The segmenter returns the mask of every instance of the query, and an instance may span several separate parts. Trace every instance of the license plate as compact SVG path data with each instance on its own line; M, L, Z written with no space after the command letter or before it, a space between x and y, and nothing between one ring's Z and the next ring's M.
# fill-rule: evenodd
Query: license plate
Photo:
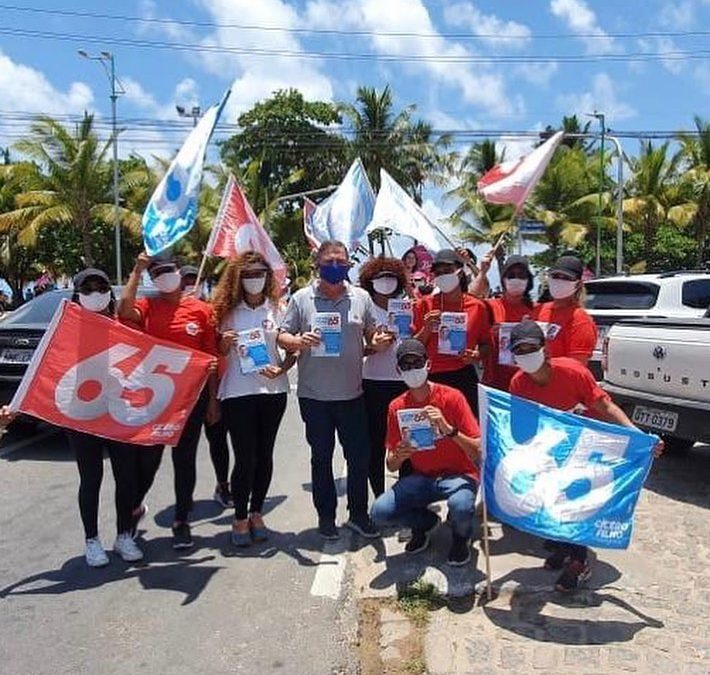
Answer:
M678 413L665 411L636 405L633 412L632 421L643 426L649 427L663 431L670 432L675 431L678 421Z
M19 349L3 349L0 353L0 363L13 364L26 364L30 362L34 352L33 350Z

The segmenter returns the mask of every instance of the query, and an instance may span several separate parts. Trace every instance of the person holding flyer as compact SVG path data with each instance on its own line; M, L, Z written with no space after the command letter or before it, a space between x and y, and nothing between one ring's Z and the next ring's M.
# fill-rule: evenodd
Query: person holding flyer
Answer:
M298 393L300 410L311 452L312 496L318 516L319 534L326 539L337 539L339 535L335 522L337 501L332 465L336 430L346 458L349 519L345 525L366 538L380 536L368 517L368 473L370 458L370 445L367 427L367 416L362 387L362 361L366 344L372 351L383 351L390 348L394 339L391 333L378 328L373 302L368 293L346 282L350 266L348 250L342 242L331 240L322 243L314 257L319 279L292 295L278 337L278 345L292 353L298 352ZM319 336L315 329L326 325L330 336L323 331ZM324 342L328 353L323 355Z
M547 340L541 327L535 321L525 320L516 325L511 331L511 348L515 362L519 369L514 375L510 384L510 393L559 410L572 411L581 404L593 411L595 418L613 424L629 427L636 427L623 411L598 384L588 369L571 357L550 357L549 348L551 342ZM556 590L563 592L573 591L591 576L587 547L567 542L546 541L545 546L551 553L544 562L545 569L563 571L555 583ZM655 449L656 457L663 451L663 442L659 441Z
M594 321L582 306L580 299L584 289L582 278L584 267L581 261L573 256L565 255L558 259L549 272L549 291L553 301L540 303L535 310L533 318L537 321L547 324L546 334L548 351L551 357L571 357L586 366L595 349L598 333Z
M226 369L220 382L218 396L221 402L224 422L229 432L234 450L235 462L231 477L231 490L234 501L235 514L231 532L231 541L237 548L268 540L268 532L261 513L273 474L273 455L277 434L286 408L289 385L287 372L295 362L295 356L289 354L282 361L276 345L278 327L283 317L279 308L280 288L272 268L261 253L247 250L229 263L215 291L214 307L220 333L220 351L226 360Z
M406 390L396 366L396 345L393 339L388 348L380 352L366 347L362 373L362 383L367 415L371 449L370 453L369 480L370 487L376 498L385 490L385 445L387 413L390 402ZM368 292L373 301L375 318L378 326L398 337L410 337L412 328L412 300L402 296L407 287L407 278L404 266L401 261L395 258L378 257L369 260L361 267L359 279L361 288Z
M140 253L123 292L117 313L121 319L137 325L147 334L217 356L216 334L212 308L204 302L182 292L179 270L174 260L162 258L151 259L144 253ZM218 422L220 413L217 395L216 357L205 388L189 416L178 445L172 448L172 460L174 472L174 484L176 504L172 529L174 549L187 549L193 547L193 542L188 517L193 505L193 498L196 481L196 457L202 425L205 419L209 425ZM160 293L157 297L136 298L137 289L145 269ZM145 509L141 502L152 483L152 478L144 483L138 495L137 509ZM154 451L161 454L164 446L155 446Z
M432 381L454 387L463 393L473 412L477 412L477 373L473 364L485 358L490 350L490 323L484 303L467 292L468 281L463 271L464 263L458 254L448 248L436 253L432 268L434 283L439 289L439 293L422 297L414 306L414 335L426 346L431 366L430 377Z
M419 340L404 339L397 349L397 364L408 390L390 403L387 427L387 465L390 471L405 469L406 473L392 487L377 498L372 507L371 518L377 526L397 525L411 528L412 535L404 550L411 554L425 550L429 544L430 533L439 525L439 517L427 508L430 504L446 499L452 531L452 542L447 561L451 566L463 566L471 560L470 540L473 534L475 505L479 474L476 464L479 455L480 435L478 424L463 394L454 388L429 381L428 376L430 365L426 348Z
M530 295L533 285L533 276L526 257L518 255L510 255L501 267L501 282L504 291L501 297L485 300L492 324L491 338L492 348L485 362L483 383L495 388L507 391L512 377L516 371L510 347L510 332L517 323L532 316L535 307ZM492 251L483 258L494 257Z

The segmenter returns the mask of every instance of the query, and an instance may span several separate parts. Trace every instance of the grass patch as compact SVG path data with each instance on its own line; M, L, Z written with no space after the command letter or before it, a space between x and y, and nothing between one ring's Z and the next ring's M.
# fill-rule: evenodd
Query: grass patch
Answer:
M420 626L426 625L429 620L429 613L434 610L438 609L445 605L445 601L433 584L419 580L405 587L399 591L397 603L399 608L415 625Z
M410 673L413 675L426 675L426 665L424 661L421 657L416 657L406 661L402 663L402 672L406 673Z

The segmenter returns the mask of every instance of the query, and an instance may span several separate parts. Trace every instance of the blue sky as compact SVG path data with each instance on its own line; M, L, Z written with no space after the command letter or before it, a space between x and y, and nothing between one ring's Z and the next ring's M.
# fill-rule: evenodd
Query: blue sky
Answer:
M59 116L74 116L85 110L96 111L103 125L110 117L107 83L98 63L78 58L77 49L113 51L126 94L119 99L122 155L132 151L170 155L180 143L191 122L177 118L175 104L208 106L231 84L234 92L222 122L234 123L238 114L276 89L295 85L310 97L336 101L351 100L358 85L393 86L398 107L415 102L419 114L441 130L538 130L567 114L603 111L613 130L675 130L691 128L694 113L708 117L710 93L710 0L507 0L471 2L459 0L184 0L126 0L122 3L78 0L17 0L0 4L0 147L11 145L26 128L29 114L41 112ZM530 143L510 134L499 139L509 146L509 155L524 152ZM635 153L638 141L626 140L626 152Z

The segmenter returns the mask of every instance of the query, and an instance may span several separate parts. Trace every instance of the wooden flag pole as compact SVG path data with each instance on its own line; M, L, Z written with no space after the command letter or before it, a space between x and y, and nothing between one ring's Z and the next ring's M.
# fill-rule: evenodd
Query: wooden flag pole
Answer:
M200 283L202 279L208 256L206 248L203 254L200 266L199 265L198 272L195 287L193 293L195 297L199 296Z
M486 501L485 488L482 492L483 520L483 533L484 553L486 568L486 593L488 601L492 601L492 584L490 558L489 537L489 527L488 514Z

